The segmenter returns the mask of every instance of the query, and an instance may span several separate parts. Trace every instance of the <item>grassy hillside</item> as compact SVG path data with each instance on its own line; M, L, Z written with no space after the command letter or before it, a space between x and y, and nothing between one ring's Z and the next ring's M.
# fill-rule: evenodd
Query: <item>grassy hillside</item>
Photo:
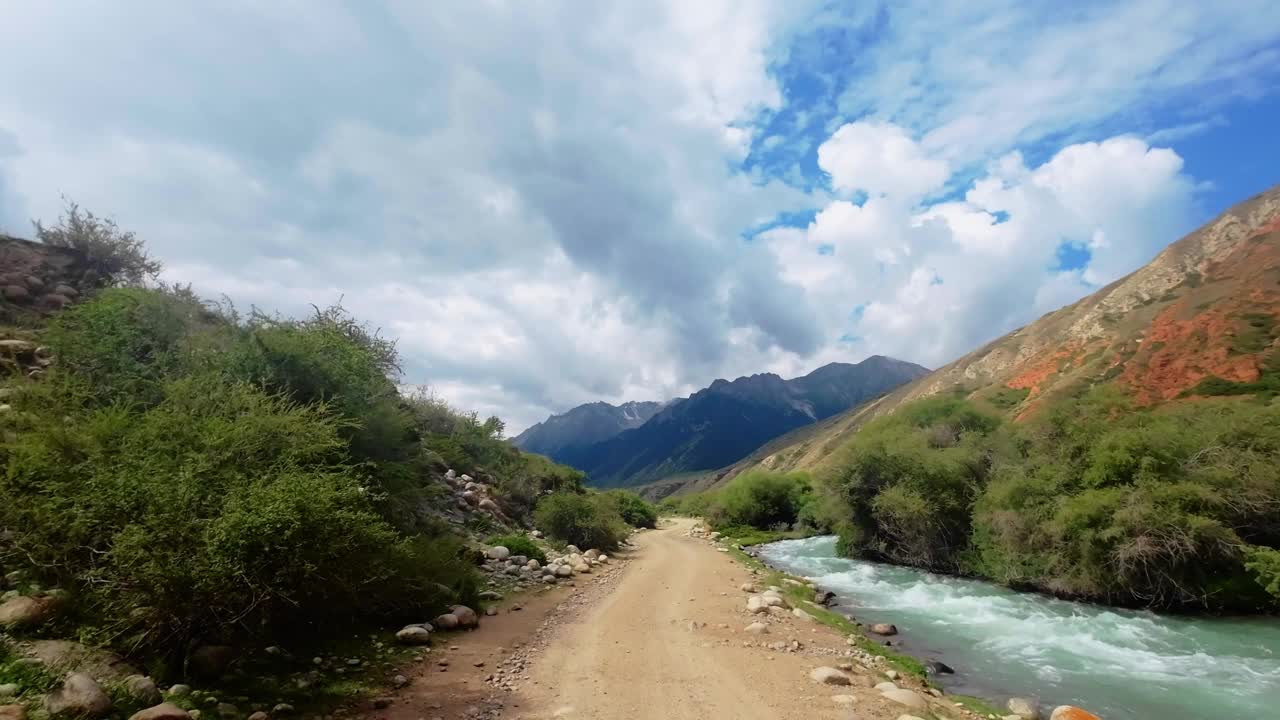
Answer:
M642 489L650 497L715 488L748 468L761 467L783 471L824 469L867 421L892 413L909 402L941 393L955 393L1017 423L1036 416L1057 399L1074 397L1095 386L1111 386L1132 399L1134 408L1149 408L1199 395L1265 392L1275 382L1269 361L1280 318L1280 188L1274 188L1228 210L1202 228L1170 246L1143 268L1079 301L1054 312L880 398L816 424L776 438L732 466L664 481Z

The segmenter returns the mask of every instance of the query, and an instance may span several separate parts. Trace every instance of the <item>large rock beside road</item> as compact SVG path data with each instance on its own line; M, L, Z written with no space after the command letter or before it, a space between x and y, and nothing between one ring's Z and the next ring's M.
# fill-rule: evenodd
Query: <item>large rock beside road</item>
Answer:
M39 626L53 617L60 605L59 599L52 597L39 597L19 596L0 604L0 628L27 628Z
M764 602L762 596L754 595L747 599L746 607L749 612L754 613L762 613L767 611L767 606Z
M396 633L396 640L402 644L409 645L424 645L429 643L430 639L430 633L424 627L417 625L411 625L403 628Z
M474 610L464 605L456 605L451 608L450 614L457 618L459 627L469 629L477 627L479 623L478 615Z
M186 711L173 703L165 702L135 713L128 720L191 720L191 715Z
M141 675L131 675L123 680L123 687L130 697L141 702L153 705L162 702L162 696L155 682L149 677Z
M810 679L821 684L847 686L851 684L849 676L843 672L835 668L825 666L816 668L809 673Z
M1008 700L1007 707L1010 712L1015 715L1021 720L1039 720L1040 715L1038 704L1033 701L1028 699L1015 697Z
M446 613L436 617L432 623L434 627L444 630L450 630L457 629L460 625L458 617L450 613Z
M882 696L888 699L913 709L928 709L928 703L923 696L909 689L896 688L889 690L883 691Z
M495 545L484 552L485 556L497 560L505 560L511 556L511 552L505 545Z
M45 697L44 702L45 711L52 717L65 716L82 718L89 717L97 717L107 714L112 708L112 701L97 683L90 677L82 673L71 673L67 677L62 686Z
M751 634L766 634L769 632L768 627L766 624L759 622L755 622L748 625L744 628L744 632Z

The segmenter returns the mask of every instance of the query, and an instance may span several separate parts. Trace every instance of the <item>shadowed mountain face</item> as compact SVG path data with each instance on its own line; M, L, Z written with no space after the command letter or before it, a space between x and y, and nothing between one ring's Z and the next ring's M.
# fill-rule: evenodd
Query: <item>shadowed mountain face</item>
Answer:
M1266 394L1280 389L1280 220L1280 189L1279 185L1229 209L1214 220L1166 248L1146 266L1079 301L1051 313L879 399L771 441L732 466L671 481L646 489L650 497L709 489L756 465L781 470L823 468L833 455L867 421L893 412L905 403L942 392L958 392L1016 420L1032 416L1056 398L1078 393L1100 384L1114 385L1140 408L1175 402L1195 402L1197 396Z
M829 417L928 373L922 366L877 355L857 364L832 363L800 378L785 380L774 374L759 374L731 381L719 380L689 397L669 403L641 425L614 434L606 439L559 447L548 453L552 458L588 472L590 483L599 486L627 486L640 484L679 473L719 467L739 460L763 443L787 431ZM566 417L593 406L584 406L558 417Z
M565 448L573 445L596 443L643 424L662 408L664 404L657 402L628 402L617 406L602 402L596 402L579 406L530 427L512 439L513 444L524 450L554 457Z

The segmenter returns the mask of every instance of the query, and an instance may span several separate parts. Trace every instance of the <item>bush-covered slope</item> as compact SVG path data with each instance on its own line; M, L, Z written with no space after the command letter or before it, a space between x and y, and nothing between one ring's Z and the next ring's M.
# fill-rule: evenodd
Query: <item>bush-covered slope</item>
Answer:
M137 655L180 658L196 644L296 642L327 623L402 619L420 622L456 602L475 603L478 584L474 560L464 546L465 533L527 522L539 497L553 491L580 491L582 473L510 447L496 418L482 421L426 396L402 396L396 383L398 360L394 348L337 307L297 320L255 314L248 317L201 301L185 289L106 288L53 317L48 327L6 332L0 373L0 568L34 586L62 588L65 621L78 636ZM446 467L475 474L497 491L492 512L463 511L443 477Z

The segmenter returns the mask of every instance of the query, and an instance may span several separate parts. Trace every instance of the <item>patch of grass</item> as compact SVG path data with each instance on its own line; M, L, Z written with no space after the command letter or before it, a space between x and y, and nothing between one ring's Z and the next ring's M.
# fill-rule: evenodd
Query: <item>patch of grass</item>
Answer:
M1231 351L1236 354L1254 354L1259 353L1267 349L1275 339L1278 333L1275 317L1271 314L1261 313L1249 313L1242 316L1246 326L1236 334L1232 342Z
M1000 708L983 699L976 697L964 695L947 695L948 699L961 706L984 717L1002 717L1010 713L1005 710Z
M43 666L21 662L19 656L4 637L0 637L0 684L17 684L20 689L16 698L19 702L32 701L57 687L60 681L58 677Z
M512 534L491 536L485 541L491 546L503 546L509 549L512 555L521 555L536 560L541 564L545 564L547 560L545 553L534 541L522 535Z
M1022 388L1000 387L988 397L988 402L995 407L1002 409L1010 409L1017 406L1026 399L1030 392L1030 388Z
M732 543L740 544L745 547L788 539L799 539L814 536L817 532L809 528L805 528L787 531L769 530L763 530L748 526L734 526L722 530L722 536Z

